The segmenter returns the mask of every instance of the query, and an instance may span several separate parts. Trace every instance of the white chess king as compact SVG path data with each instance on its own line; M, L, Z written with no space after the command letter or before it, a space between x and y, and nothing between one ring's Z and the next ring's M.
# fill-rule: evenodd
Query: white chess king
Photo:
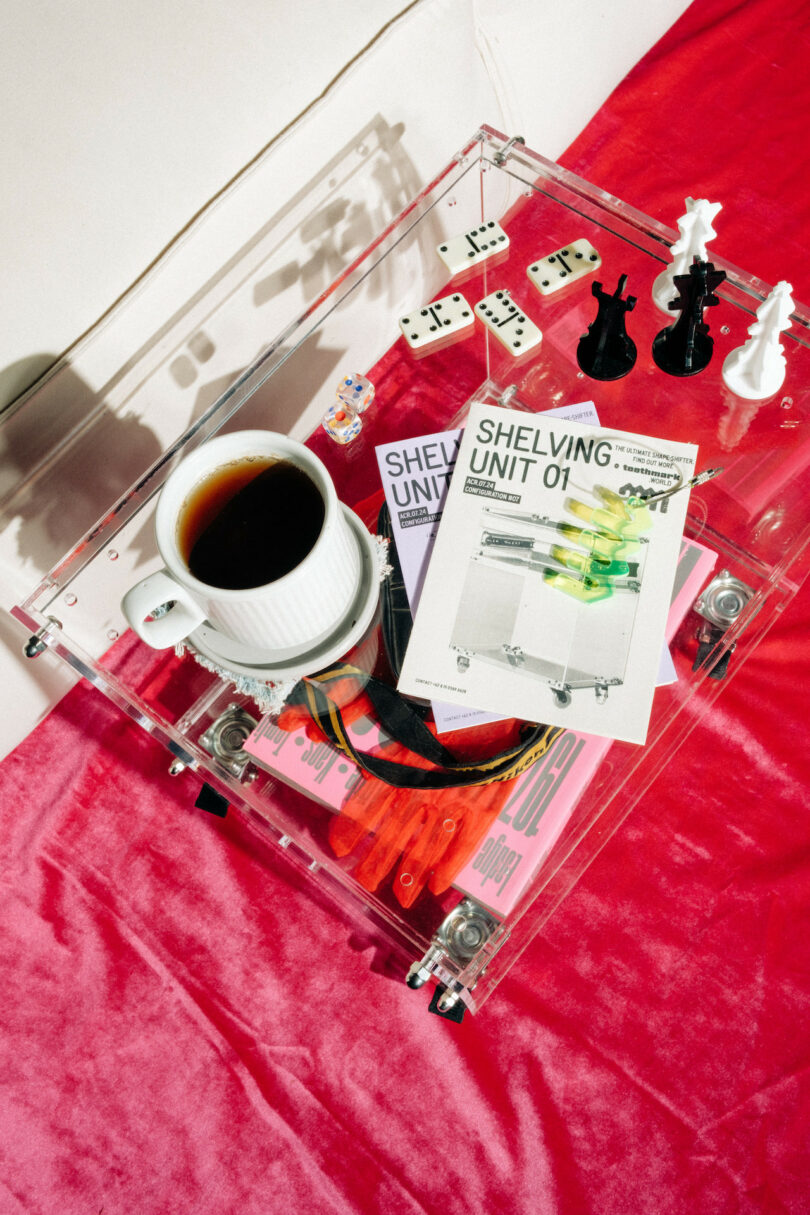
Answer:
M680 237L671 247L672 263L655 278L652 289L652 298L657 307L671 316L669 304L678 294L673 282L675 276L688 274L694 259L707 261L707 243L717 235L711 224L722 208L722 203L712 203L705 199L694 199L688 196L685 200L686 213L677 221Z
M748 328L749 338L744 345L731 351L724 361L722 375L725 384L734 394L744 399L757 400L771 396L781 388L786 372L786 362L779 338L780 333L791 327L790 315L794 307L791 284L780 280L757 310L755 322Z

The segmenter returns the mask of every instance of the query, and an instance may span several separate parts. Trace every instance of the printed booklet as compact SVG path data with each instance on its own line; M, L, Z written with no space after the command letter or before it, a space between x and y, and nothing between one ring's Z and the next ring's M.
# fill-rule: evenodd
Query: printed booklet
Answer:
M459 428L380 445L375 449L404 583L412 613L415 613L436 536L463 431ZM433 700L431 706L438 733L498 720L502 715L482 712L471 706L461 706ZM582 423L599 424L595 406L591 401L545 411L547 416L558 416Z
M399 684L401 692L495 714L560 725L603 737L638 743L645 741L688 502L686 489L643 506L640 499L682 486L694 474L696 447L477 402L471 407L421 594Z

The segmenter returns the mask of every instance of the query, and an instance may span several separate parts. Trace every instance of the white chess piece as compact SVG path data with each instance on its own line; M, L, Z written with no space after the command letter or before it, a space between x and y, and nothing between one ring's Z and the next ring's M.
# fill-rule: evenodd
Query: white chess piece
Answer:
M685 199L686 212L677 222L681 237L671 246L672 263L655 279L652 290L652 298L657 307L671 316L671 311L668 306L670 301L676 298L678 294L673 281L676 276L688 274L695 257L702 261L707 261L707 243L717 235L711 223L722 208L722 203L712 203L705 199L696 200L689 197Z
M731 351L723 363L722 376L727 387L737 396L751 400L763 399L776 393L785 379L786 363L779 337L780 333L791 327L790 315L794 307L791 284L783 280L778 283L757 310L757 320L748 328L749 338L744 345Z

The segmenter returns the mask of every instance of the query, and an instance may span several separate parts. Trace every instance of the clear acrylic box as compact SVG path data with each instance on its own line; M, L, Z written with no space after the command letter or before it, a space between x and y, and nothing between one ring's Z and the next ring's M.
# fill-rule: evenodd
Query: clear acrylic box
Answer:
M808 571L810 444L800 423L810 404L810 311L798 304L782 340L787 360L785 384L770 400L746 402L727 391L719 372L727 352L742 344L770 285L716 258L727 277L706 317L716 346L708 369L688 379L664 375L650 357L653 338L669 321L652 303L651 287L677 234L507 137L486 126L413 198L406 163L391 132L372 127L301 187L282 214L263 215L263 189L277 167L271 152L157 268L0 426L3 529L0 554L7 576L6 597L32 654L49 648L167 747L167 765L192 770L311 874L311 880L380 932L416 985L428 977L446 989L445 1004L478 1010L613 832L701 720L795 594ZM610 744L584 787L570 815L507 916L495 915L454 887L403 907L388 879L373 893L357 883L353 857L337 858L327 836L334 812L257 765L212 757L212 740L230 706L262 716L252 697L186 655L148 652L135 680L116 643L127 630L119 603L126 587L160 566L153 535L155 500L168 474L183 456L218 431L264 427L307 439L331 470L339 496L373 528L380 484L374 445L459 425L472 397L535 410L592 399L605 426L699 444L699 468L723 467L723 474L691 491L687 535L717 553L715 595L721 621L689 610L670 644L678 681L657 690L647 745ZM525 275L530 262L584 236L603 259L595 277L611 292L622 274L638 302L627 324L640 354L631 375L612 383L588 379L575 362L576 343L596 314L590 276L542 298ZM477 323L472 335L416 358L400 337L398 317L448 291L450 282L472 302L504 286L544 332L541 344L517 361ZM510 235L509 257L452 280L435 250L440 242L492 219ZM359 440L339 447L319 427L341 374L367 373L377 389ZM376 620L357 650L372 665L380 645Z

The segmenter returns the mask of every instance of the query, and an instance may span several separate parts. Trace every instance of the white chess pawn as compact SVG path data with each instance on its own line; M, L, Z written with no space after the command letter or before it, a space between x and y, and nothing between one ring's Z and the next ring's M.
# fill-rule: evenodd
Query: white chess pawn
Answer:
M744 345L731 351L723 363L722 376L726 386L736 395L747 400L759 400L770 396L779 390L785 378L786 363L779 337L780 333L791 327L790 316L794 307L791 283L780 281L757 310L757 319L748 329L749 338Z
M712 203L705 199L685 198L686 212L677 222L681 237L671 246L672 263L655 278L652 290L653 301L659 309L672 317L672 313L668 306L670 301L677 298L678 294L673 281L676 276L688 274L695 257L702 261L707 261L707 243L717 235L711 224L723 205L719 203Z

